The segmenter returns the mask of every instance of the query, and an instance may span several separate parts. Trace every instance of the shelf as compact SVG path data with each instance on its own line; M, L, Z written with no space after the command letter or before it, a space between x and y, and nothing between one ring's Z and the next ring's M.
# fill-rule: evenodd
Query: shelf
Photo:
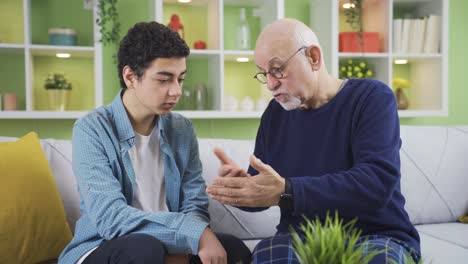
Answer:
M339 33L353 30L347 22L342 5L348 0L331 1L311 0L311 27L316 30L322 44L324 59L330 73L335 76L339 76L340 62L344 62L348 59L363 60L373 67L374 76L372 78L382 81L395 90L392 86L394 78L401 78L408 81L408 87L403 89L409 100L409 109L399 111L401 117L448 116L448 100L448 1L442 0L365 0L363 7L363 31L368 32L379 32L380 49L381 53L363 53L339 52ZM426 32L430 20L432 26L437 25L440 17L440 34L438 52L434 52L436 45L432 42L427 50L425 48L426 42L421 42L420 50L417 44L422 32ZM403 22L394 21L401 18L410 21L405 24L406 28L405 32L417 32L413 34L409 33L410 38L405 37L412 45L403 45ZM415 22L411 21L422 17L427 17L422 31L420 21ZM394 64L395 59L407 59L406 64ZM437 26L433 32L432 36L438 36ZM423 39L432 34L424 33ZM401 31L393 27L401 25ZM417 52L424 49L427 53ZM414 52L401 52L403 51L416 51Z
M62 112L46 111L0 111L0 119L77 119L85 115L89 111L66 111Z
M62 52L69 53L73 57L90 58L94 57L95 47L79 46L66 46L44 45L31 45L30 47L32 55L37 56L54 56L58 53L64 53Z
M400 110L398 111L399 117L441 117L446 116L448 115L448 111L440 110Z
M252 76L259 71L253 62L255 41L262 29L268 24L284 16L284 0L193 0L189 3L180 3L175 0L155 0L151 6L154 10L154 20L167 25L170 21L171 16L175 14L179 16L180 21L184 27L185 40L191 48L191 53L187 60L187 76L185 80L180 103L175 111L181 111L190 118L258 118L262 114L255 112L231 112L223 111L226 100L230 100L233 96L240 104L248 95L255 103L258 99L260 94L260 85ZM250 34L250 50L238 50L236 43L236 31L240 18L240 8L245 8ZM210 111L194 111L194 90L200 83L207 86L207 104L205 108ZM192 49L196 40L203 40L207 46L206 50ZM247 57L249 62L236 62L239 57Z
M40 1L34 0L27 0L28 5L26 14L29 14L26 26L30 32L26 32L29 40L28 44L36 44L45 45L49 44L48 30L52 28L69 28L76 31L76 46L93 46L95 34L94 22L96 21L94 15L94 10L91 10L83 8L83 1L44 0Z
M195 55L218 55L222 52L220 50L216 50L202 49L191 49L190 52L190 56Z
M224 4L230 6L236 6L241 7L239 6L248 7L256 7L266 4L264 3L268 1L262 0L224 0Z
M89 111L66 111L62 112L46 111L0 111L0 119L77 119L87 114ZM216 119L239 118L237 119L246 118L260 118L263 113L262 111L229 112L227 111L175 111L173 112L178 113L188 118L195 119Z
M244 51L230 50L224 52L224 60L226 61L230 61L237 62L236 60L241 57L243 58L247 58L250 60L248 61L253 61L254 52L252 51Z
M442 58L442 55L437 53L393 53L392 56L394 58Z
M24 50L25 46L21 44L12 44L0 43L0 53L24 53Z
M188 118L195 119L224 119L235 118L239 119L246 118L260 118L263 113L263 111L176 111L174 112L179 113L184 116Z
M338 55L339 57L360 58L386 58L390 55L387 53L363 53L345 52L339 52Z

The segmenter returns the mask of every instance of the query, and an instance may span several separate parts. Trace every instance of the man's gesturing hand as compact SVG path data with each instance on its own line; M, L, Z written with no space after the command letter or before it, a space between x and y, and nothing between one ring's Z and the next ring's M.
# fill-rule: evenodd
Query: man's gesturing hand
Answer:
M235 162L230 159L224 152L223 150L219 148L215 148L214 151L215 154L221 162L221 166L219 170L219 176L222 177L246 177L250 176L244 169L235 164Z
M207 191L212 198L221 202L222 203L234 206L255 207L266 207L278 205L280 196L284 191L284 179L270 166L264 163L253 155L250 158L250 165L258 171L258 175L251 177L218 177L213 181L213 185L208 187ZM225 161L229 163L230 159Z

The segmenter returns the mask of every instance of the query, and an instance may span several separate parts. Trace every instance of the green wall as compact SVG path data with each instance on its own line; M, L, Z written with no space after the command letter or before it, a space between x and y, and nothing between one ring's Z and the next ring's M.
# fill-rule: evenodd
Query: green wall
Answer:
M468 44L468 36L465 32L464 27L468 22L464 13L468 8L468 1L462 0L451 0L449 9L449 74L448 78L449 86L449 116L437 118L402 118L400 123L405 124L444 125L448 124L453 125L468 124L468 109L465 102L468 94L463 76L464 63L468 57L468 52L466 48ZM259 123L259 119L225 119L207 120L201 119L192 121L199 137L220 137L244 139L254 138ZM38 132L40 137L71 138L71 130L74 120L0 120L0 136L20 136L32 130ZM130 26L139 21L150 20L147 1L119 0L118 7L122 24L122 36ZM112 57L115 52L116 47L105 47L103 53L104 71L104 100L106 104L111 101L120 88L118 83L116 71ZM298 19L309 24L309 0L286 0L285 5L285 16ZM16 39L21 42L20 36L13 36L9 33L9 39ZM17 76L22 80L24 73L20 71ZM9 3L13 0L2 0L0 4ZM0 66L4 59L0 56ZM1 90L4 83L0 86ZM253 91L254 95L258 93ZM246 69L238 69L241 71Z

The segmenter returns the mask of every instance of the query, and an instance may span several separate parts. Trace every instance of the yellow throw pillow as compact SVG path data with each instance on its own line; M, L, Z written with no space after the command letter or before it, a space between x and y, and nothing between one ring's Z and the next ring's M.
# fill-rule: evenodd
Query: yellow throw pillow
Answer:
M0 142L0 263L36 263L56 258L71 239L72 235L66 220L65 212L53 176L37 135L32 132L15 142Z
M457 220L462 223L468 223L468 215L464 215L466 216L460 216Z

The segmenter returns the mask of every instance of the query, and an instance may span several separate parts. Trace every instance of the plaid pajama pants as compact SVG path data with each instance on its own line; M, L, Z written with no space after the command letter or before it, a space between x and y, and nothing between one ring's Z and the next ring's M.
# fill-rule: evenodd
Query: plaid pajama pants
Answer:
M282 233L263 240L258 244L254 250L252 258L253 263L258 264L271 264L299 264L294 252L291 237L289 233ZM405 257L409 255L411 251L411 256L416 260L420 259L419 253L413 251L403 242L391 237L378 235L362 236L358 242L358 246L365 242L364 246L365 254L367 254L367 250L370 246L374 250L383 250L384 252L378 255L371 260L368 264L383 264L392 263L404 264Z

